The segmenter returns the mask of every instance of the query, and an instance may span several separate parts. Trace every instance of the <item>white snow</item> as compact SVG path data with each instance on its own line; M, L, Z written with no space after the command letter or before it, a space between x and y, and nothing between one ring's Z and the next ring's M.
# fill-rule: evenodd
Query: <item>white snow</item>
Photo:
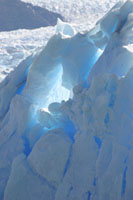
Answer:
M2 77L2 73L7 70L7 71L13 69L24 59L28 56L37 51L41 50L43 46L45 46L46 43L50 37L54 34L55 30L55 28L53 27L46 27L48 28L43 28L32 30L21 30L6 32L1 32L0 35L0 41L1 45L0 52L0 70L2 71L0 74L1 79Z
M0 41L1 45L0 52L0 80L2 80L8 73L9 68L13 68L17 66L21 61L29 55L34 52L37 52L44 47L49 38L55 33L55 28L53 27L45 27L47 28L43 28L32 30L21 30L6 32L1 32L0 35ZM81 31L88 30L93 27L97 20L101 18L118 0L91 1L81 0L76 1L72 0L73 1L66 0L62 1L58 0L50 0L46 1L38 0L27 0L24 2L30 2L36 5L45 6L49 9L53 11L56 11L60 13L65 17L68 22L71 22L77 31ZM4 73L5 75L2 74Z
M101 18L116 2L120 2L117 0L100 0L102 1L96 0L95 1L89 0L66 0L62 1L58 0L24 0L22 1L29 2L35 5L39 5L43 7L45 7L52 11L58 12L64 16L69 21L67 22L73 23L75 24L78 30L87 30L95 24L99 18Z

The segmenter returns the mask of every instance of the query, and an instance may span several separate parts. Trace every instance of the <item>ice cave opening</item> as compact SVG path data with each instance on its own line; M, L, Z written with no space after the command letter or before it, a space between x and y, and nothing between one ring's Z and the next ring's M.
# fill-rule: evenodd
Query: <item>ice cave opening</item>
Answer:
M73 94L74 93L70 90L62 86L62 82L63 68L61 64L56 67L56 71L54 75L55 77L55 81L54 79L53 86L51 88L51 90L50 90L48 95L46 104L45 105L44 109L48 110L48 106L52 103L56 102L61 103L63 100L66 101L70 98L72 98Z

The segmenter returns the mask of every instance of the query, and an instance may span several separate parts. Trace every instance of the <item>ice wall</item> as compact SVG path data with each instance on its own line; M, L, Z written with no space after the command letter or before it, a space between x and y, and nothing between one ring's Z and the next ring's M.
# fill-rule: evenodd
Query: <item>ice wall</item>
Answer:
M132 93L133 87L132 81L133 73L132 65L133 53L133 23L132 19L133 7L133 1L119 2L106 16L97 23L95 28L88 32L76 34L72 28L67 24L60 24L58 28L59 33L52 37L41 53L28 58L19 65L17 69L10 74L0 85L0 111L1 115L0 128L0 199L9 200L45 200L90 200L124 200L122 199L130 200L133 198L132 167L132 151L133 139L132 135L133 121L133 116L132 107L133 97ZM63 101L70 97L73 88L73 97L67 101ZM54 101L62 101L61 103Z

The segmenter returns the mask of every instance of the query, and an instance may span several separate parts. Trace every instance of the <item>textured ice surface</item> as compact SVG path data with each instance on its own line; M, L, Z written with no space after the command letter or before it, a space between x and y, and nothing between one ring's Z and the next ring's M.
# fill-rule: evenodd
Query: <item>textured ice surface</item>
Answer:
M46 28L42 28L31 31L27 30L22 30L7 32L1 32L0 35L0 42L1 46L0 51L0 80L2 80L8 74L10 69L8 68L13 68L17 66L23 59L29 55L34 52L36 52L41 48L43 48L48 40L55 32L55 28L53 27L50 27ZM36 5L46 6L49 10L56 11L62 14L68 21L69 22L73 23L76 30L79 31L87 30L94 26L94 25L98 19L99 18L103 16L114 4L118 0L90 1L82 0L74 1L64 0L66 1L52 0L46 1L38 0L32 1L30 0L26 2L30 2Z
M62 14L68 21L69 22L74 23L78 30L85 30L96 23L98 19L99 18L105 14L118 0L100 0L102 1L96 0L95 1L87 0L89 1L85 0L66 0L62 1L58 0L22 0L25 2L29 2L34 4L35 5L39 5L43 7L45 7L52 11L55 11Z
M55 28L53 27L49 27L45 28L42 28L29 31L30 30L22 30L7 32L1 32L0 35L0 41L1 45L0 52L0 68L1 72L0 76L1 80L3 76L1 74L5 72L13 69L25 58L35 52L41 50L43 46L45 46L46 43L50 37L54 34L55 30ZM6 75L5 73L5 75L4 78Z
M43 27L52 26L56 25L58 17L59 18L63 20L63 18L60 14L53 12L50 11L45 8L44 8L37 6L33 6L32 4L23 2L19 0L13 0L12 2L9 0L4 0L6 1L1 0L0 3L0 31L8 31L22 29L33 29Z
M133 200L133 171L132 173L133 161L132 157L133 151L133 137L132 133L133 125L133 97L132 93L133 87L133 70L132 66L133 54L133 25L132 21L133 5L133 1L128 1L125 3L119 3L102 19L98 23L91 31L75 34L72 37L61 30L62 32L52 37L42 51L35 55L30 56L25 60L1 82L0 87L0 161L0 199L11 200L37 200L89 200ZM73 97L67 101L62 101L61 103L55 102L55 95L57 101L61 100L61 83L70 90L73 89ZM60 68L63 72L62 83L60 80ZM41 107L47 104L48 109ZM59 79L60 84L55 85ZM49 97L52 104L49 105ZM64 29L67 26L63 24ZM69 34L71 28L69 25ZM52 86L58 86L56 89Z

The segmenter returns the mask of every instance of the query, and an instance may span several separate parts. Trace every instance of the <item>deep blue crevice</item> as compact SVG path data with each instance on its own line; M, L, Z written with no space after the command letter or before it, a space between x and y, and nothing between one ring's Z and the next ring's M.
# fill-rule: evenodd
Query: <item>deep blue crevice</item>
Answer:
M89 190L87 194L88 194L87 200L90 200L91 196L91 192Z
M123 20L117 29L116 32L120 33L120 32L126 23L127 22L127 18Z
M24 133L23 132L22 138L24 142L24 148L25 146L24 150L24 154L26 155L27 158L28 156L32 150L31 146L30 148L30 143L28 137L27 138L28 134L35 125L36 124L36 120L34 114L34 112L32 118L32 119L29 123L27 128Z
M86 78L83 83L84 87L84 88L88 89L88 83Z
M71 145L69 152L68 160L67 161L64 169L63 176L63 178L66 174L66 173L68 170L70 166L70 162L72 155L72 151L73 145Z
M19 94L21 94L24 89L26 84L26 80L21 84L20 85L16 93Z
M98 178L94 177L93 184L93 186L96 186L97 179Z
M34 136L34 141L31 146L30 142L28 138L28 134L32 128L35 124L34 124L30 127L29 127L22 137L23 141L24 141L24 145L25 149L24 147L24 153L26 156L27 157L31 152L35 144L40 138L41 136L47 132L48 131L53 129L48 129L44 127L43 126L41 130L40 128L40 130L36 136L35 138Z
M22 136L23 142L24 140L24 144L25 150L24 148L24 153L27 157L29 155L32 149L30 148L30 144L28 138L26 136Z
M117 25L118 27L119 20L117 19L114 25L111 30L110 34L113 34L117 29Z
M20 94L21 94L24 89L26 85L27 76L29 71L30 65L26 70L24 74L24 76L25 80L17 86L18 88L17 92L15 93Z
M64 130L69 137L72 141L74 144L75 141L74 136L76 133L76 129L72 121L68 118L67 117L67 121L66 119L62 125Z
M24 89L26 85L26 82L28 74L30 67L31 63L30 63L28 68L25 70L24 75L24 81L17 86L18 88L16 94L21 94Z
M116 97L116 95L112 94L109 101L109 105L107 106L112 107L113 107L115 103Z
M108 126L109 120L109 113L106 113L104 121L105 125Z
M95 142L97 143L99 150L101 148L102 142L100 138L96 136L94 136Z
M123 196L125 194L126 186L126 176L128 167L126 166L124 170L122 184L122 188L121 195Z

